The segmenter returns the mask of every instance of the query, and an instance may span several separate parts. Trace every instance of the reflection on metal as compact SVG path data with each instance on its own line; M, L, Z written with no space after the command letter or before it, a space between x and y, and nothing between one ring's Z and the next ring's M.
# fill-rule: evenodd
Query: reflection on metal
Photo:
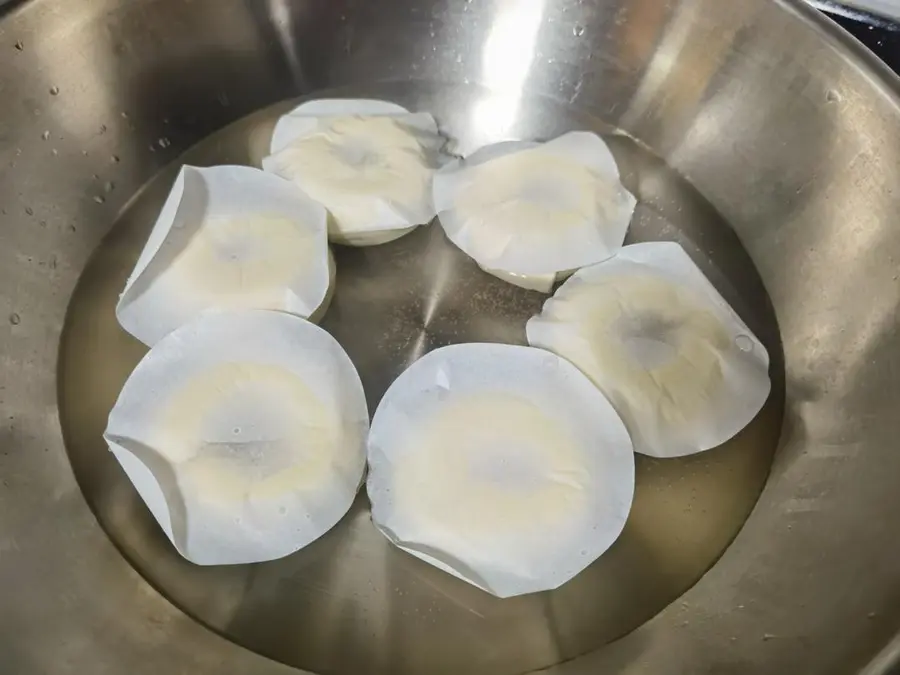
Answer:
M900 0L843 0L839 1L829 0L806 0L813 6L833 14L853 19L876 26L896 29L897 27L894 21L900 21Z
M680 142L680 137L688 125L709 125L705 132L717 138L730 132L722 127L723 122L703 99L707 96L721 56L731 52L735 35L742 23L751 17L744 15L752 9L742 5L734 5L735 22L705 32L702 20L704 0L686 0L672 9L669 21L658 37L657 48L642 75L639 86L620 122L626 128L650 124L666 131L665 152L675 153L672 143ZM642 133L651 133L647 127Z
M299 86L306 85L306 77L297 52L298 45L296 36L293 29L293 18L290 0L267 0L268 8L272 22L272 26L281 47L284 58L290 69L294 82Z
M536 55L537 41L543 15L544 0L496 0L496 10L490 30L482 51L481 79L490 92L473 108L473 125L487 139L503 139L510 131L517 117L520 102L529 73Z

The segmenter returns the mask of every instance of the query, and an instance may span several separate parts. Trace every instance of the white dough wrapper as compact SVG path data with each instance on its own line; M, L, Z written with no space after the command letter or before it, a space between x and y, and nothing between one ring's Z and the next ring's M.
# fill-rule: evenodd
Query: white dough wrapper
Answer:
M605 393L627 425L637 452L656 457L678 457L717 447L734 436L753 420L768 398L771 388L768 352L678 244L671 242L654 242L627 246L611 259L577 272L546 302L541 313L526 324L528 343L555 353L574 363Z
M398 238L433 219L435 214L431 198L431 183L434 172L447 157L441 152L447 140L441 136L432 114L411 112L396 104L375 100L325 99L304 103L279 119L273 133L269 157L263 158L263 168L293 182L329 210L329 238L335 243L357 246L381 244Z
M241 166L185 167L180 172L121 295L115 311L119 322L126 331L150 346L175 329L207 311L268 308L315 320L324 313L334 282L334 262L327 245L327 212L285 180L256 169Z
M517 274L500 270L482 268L482 270L508 283L518 286L527 290L532 290L544 293L550 293L555 285L572 275L575 270L569 270L557 273L540 275L529 275Z
M468 158L451 162L435 174L433 185L434 204L441 224L449 239L487 271L526 288L549 289L553 282L578 268L605 260L622 246L636 203L634 196L621 184L616 163L605 142L595 134L587 132L571 132L545 143L509 141L481 148ZM518 283L510 274L525 278L525 283Z
M481 267L482 270L501 280L524 289L537 291L543 293L550 293L553 287L559 280L558 274L530 275L518 274L506 271Z
M353 364L338 343L325 331L300 318L278 312L256 310L207 315L169 334L146 355L127 381L109 417L104 438L156 520L182 556L199 565L248 563L281 558L309 544L334 526L351 506L364 475L368 413L363 389Z
M634 454L626 428L608 401L576 367L546 351L520 346L474 343L441 348L419 359L390 386L374 417L368 443L369 473L367 484L375 526L397 547L496 596L506 597L556 588L576 575L610 547L622 531L632 504L635 476Z

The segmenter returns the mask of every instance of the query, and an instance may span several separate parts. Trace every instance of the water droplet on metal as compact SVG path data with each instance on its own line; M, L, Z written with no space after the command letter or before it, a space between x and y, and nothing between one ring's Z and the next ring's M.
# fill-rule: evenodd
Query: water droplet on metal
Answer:
M24 50L24 43L20 40L19 40L15 42L15 49L20 52Z
M127 112L123 111L120 114L123 119L129 119L129 115Z
M573 35L577 37L578 37L582 36L585 32L585 26L578 24L576 24L573 28Z
M21 321L21 318L19 314L14 312L9 315L9 322L13 325L19 325Z
M116 155L112 155L111 157L111 161L114 163L118 163L121 161L120 157Z
M50 88L49 93L53 96L57 96L60 92L60 90L58 86L54 86Z
M58 156L58 150L54 148L51 151L52 155L54 156Z
M100 134L105 134L107 131L108 130L106 125L105 124L101 124L99 131Z
M50 134L49 130L47 130L43 132L41 136L42 140L49 140L51 134Z
M104 204L105 202L105 198L101 195L95 195L92 200L98 204Z
M826 101L830 103L840 102L841 96L836 90L830 89L826 91Z
M160 147L165 149L166 148L170 147L171 143L169 139L165 137L161 137L157 142Z
M111 181L107 181L104 187L105 192L108 193L112 192L115 188L115 183Z
M27 215L32 216L34 215L34 211L33 210L30 206L26 206L24 210Z

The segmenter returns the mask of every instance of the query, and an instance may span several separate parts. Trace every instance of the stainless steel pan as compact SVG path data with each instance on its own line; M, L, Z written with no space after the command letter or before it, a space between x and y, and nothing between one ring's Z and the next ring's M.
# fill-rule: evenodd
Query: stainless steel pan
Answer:
M31 0L0 8L0 656L0 673L266 674L306 671L337 673L780 673L888 673L893 663L892 638L900 627L900 547L893 515L900 505L898 310L900 118L895 77L853 41L803 5L765 0L447 0L434 2L341 0ZM116 328L111 308L176 162L254 161L281 100L314 93L384 97L434 111L465 151L502 137L547 137L573 127L606 132L629 185L642 199L631 238L680 240L770 348L776 393L760 417L732 443L686 461L639 461L637 501L624 536L608 555L559 591L508 601L495 600L386 546L370 527L363 495L342 525L306 551L271 564L208 569L187 565L167 545L98 438L109 406L143 349ZM362 372L372 408L392 377L426 349L463 339L522 340L521 324L542 299L485 277L429 227L388 246L338 252L339 288L325 324L344 344Z

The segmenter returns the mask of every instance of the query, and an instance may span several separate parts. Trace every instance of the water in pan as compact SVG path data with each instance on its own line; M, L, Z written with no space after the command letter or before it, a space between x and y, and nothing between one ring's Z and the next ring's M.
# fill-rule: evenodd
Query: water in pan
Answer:
M133 566L178 607L235 642L286 664L320 673L456 673L501 675L527 672L576 657L633 630L675 600L715 562L739 530L765 483L780 432L783 407L783 365L776 321L762 283L732 230L690 185L632 140L612 133L595 119L546 100L523 100L493 108L484 91L469 86L429 88L382 84L327 95L385 97L418 109L433 111L464 153L497 137L546 138L570 129L591 129L605 134L622 168L624 182L640 199L628 241L667 239L679 241L767 346L772 356L773 396L756 420L733 440L712 451L674 461L638 457L636 499L625 533L609 552L571 582L551 592L500 601L389 546L369 521L367 497L361 493L345 520L320 540L289 558L258 565L200 568L180 559L137 496L100 437L121 386L146 349L118 328L113 307L179 166L170 166L136 197L88 265L72 299L61 346L59 373L60 413L70 459L85 496L102 526ZM335 247L339 278L334 301L322 323L344 346L360 371L373 412L386 387L410 362L438 346L465 341L524 342L524 322L540 308L545 296L508 285L480 271L432 225L387 245L358 249ZM262 155L275 118L290 105L284 103L243 120L198 144L180 161L199 165L254 162Z

